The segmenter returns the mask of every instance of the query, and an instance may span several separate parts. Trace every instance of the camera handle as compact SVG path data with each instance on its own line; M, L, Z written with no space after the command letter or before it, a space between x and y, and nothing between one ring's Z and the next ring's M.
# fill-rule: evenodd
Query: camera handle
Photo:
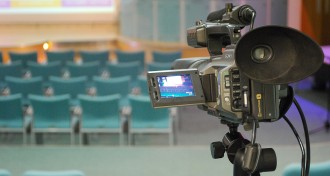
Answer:
M255 143L252 143L248 140L243 137L237 130L239 124L228 123L229 131L223 138L222 142L219 141L211 143L210 150L211 148L211 154L214 159L222 158L226 151L229 161L235 166L233 171L234 176L260 176L260 172L274 171L277 164L275 151L272 148L262 149L260 145ZM254 140L255 137L252 137L252 140Z

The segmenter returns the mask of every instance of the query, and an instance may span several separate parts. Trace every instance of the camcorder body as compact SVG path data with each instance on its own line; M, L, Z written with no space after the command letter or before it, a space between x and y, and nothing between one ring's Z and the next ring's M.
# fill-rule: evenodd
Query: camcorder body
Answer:
M288 84L304 78L315 72L322 63L322 53L318 45L306 36L295 30L286 27L274 26L263 27L252 30L256 13L251 6L245 5L233 7L230 3L222 10L209 14L207 22L198 21L195 26L187 29L187 39L188 45L196 48L207 47L210 58L185 58L175 60L172 66L172 70L152 71L147 74L149 93L154 108L196 105L209 114L220 118L222 122L227 123L243 124L246 131L252 128L249 118L253 118L260 122L270 122L278 120L281 115L281 101L288 96ZM250 24L250 31L242 36L241 30Z

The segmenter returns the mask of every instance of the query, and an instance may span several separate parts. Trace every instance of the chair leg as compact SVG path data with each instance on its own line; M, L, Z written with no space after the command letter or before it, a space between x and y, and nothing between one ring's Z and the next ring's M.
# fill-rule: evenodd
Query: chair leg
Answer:
M123 135L121 131L119 134L119 145L122 146L123 144Z
M132 140L133 134L132 133L128 133L128 146L131 146L132 144Z
M72 147L74 144L74 132L71 132L70 137L70 143Z
M23 139L23 145L25 146L27 144L26 133L24 130L22 135Z
M173 132L170 132L169 135L169 145L172 146L174 145L174 137Z
M79 137L79 144L82 145L83 145L83 134L80 130Z

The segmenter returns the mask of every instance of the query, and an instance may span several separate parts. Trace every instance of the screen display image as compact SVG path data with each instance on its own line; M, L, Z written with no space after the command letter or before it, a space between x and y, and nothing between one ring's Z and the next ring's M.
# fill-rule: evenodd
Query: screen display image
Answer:
M169 98L184 97L188 97L195 96L195 94L192 80L190 75L188 74L184 74L180 75L176 75L162 76L157 76L157 80L159 85L160 93L161 98Z

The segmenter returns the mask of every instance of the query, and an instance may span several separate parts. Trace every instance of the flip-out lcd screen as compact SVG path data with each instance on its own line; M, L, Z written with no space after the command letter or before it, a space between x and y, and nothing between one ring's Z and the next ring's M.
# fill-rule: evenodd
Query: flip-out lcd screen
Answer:
M167 98L184 97L195 96L195 93L192 80L190 75L188 74L183 74L179 75L159 76L157 76L157 80L159 85L160 95L161 98Z
M205 98L203 92L200 78L198 70L194 69L184 69L180 70L169 70L148 72L147 77L148 75L148 82L149 92L153 107L167 107L178 106L191 105L202 104L205 102Z

